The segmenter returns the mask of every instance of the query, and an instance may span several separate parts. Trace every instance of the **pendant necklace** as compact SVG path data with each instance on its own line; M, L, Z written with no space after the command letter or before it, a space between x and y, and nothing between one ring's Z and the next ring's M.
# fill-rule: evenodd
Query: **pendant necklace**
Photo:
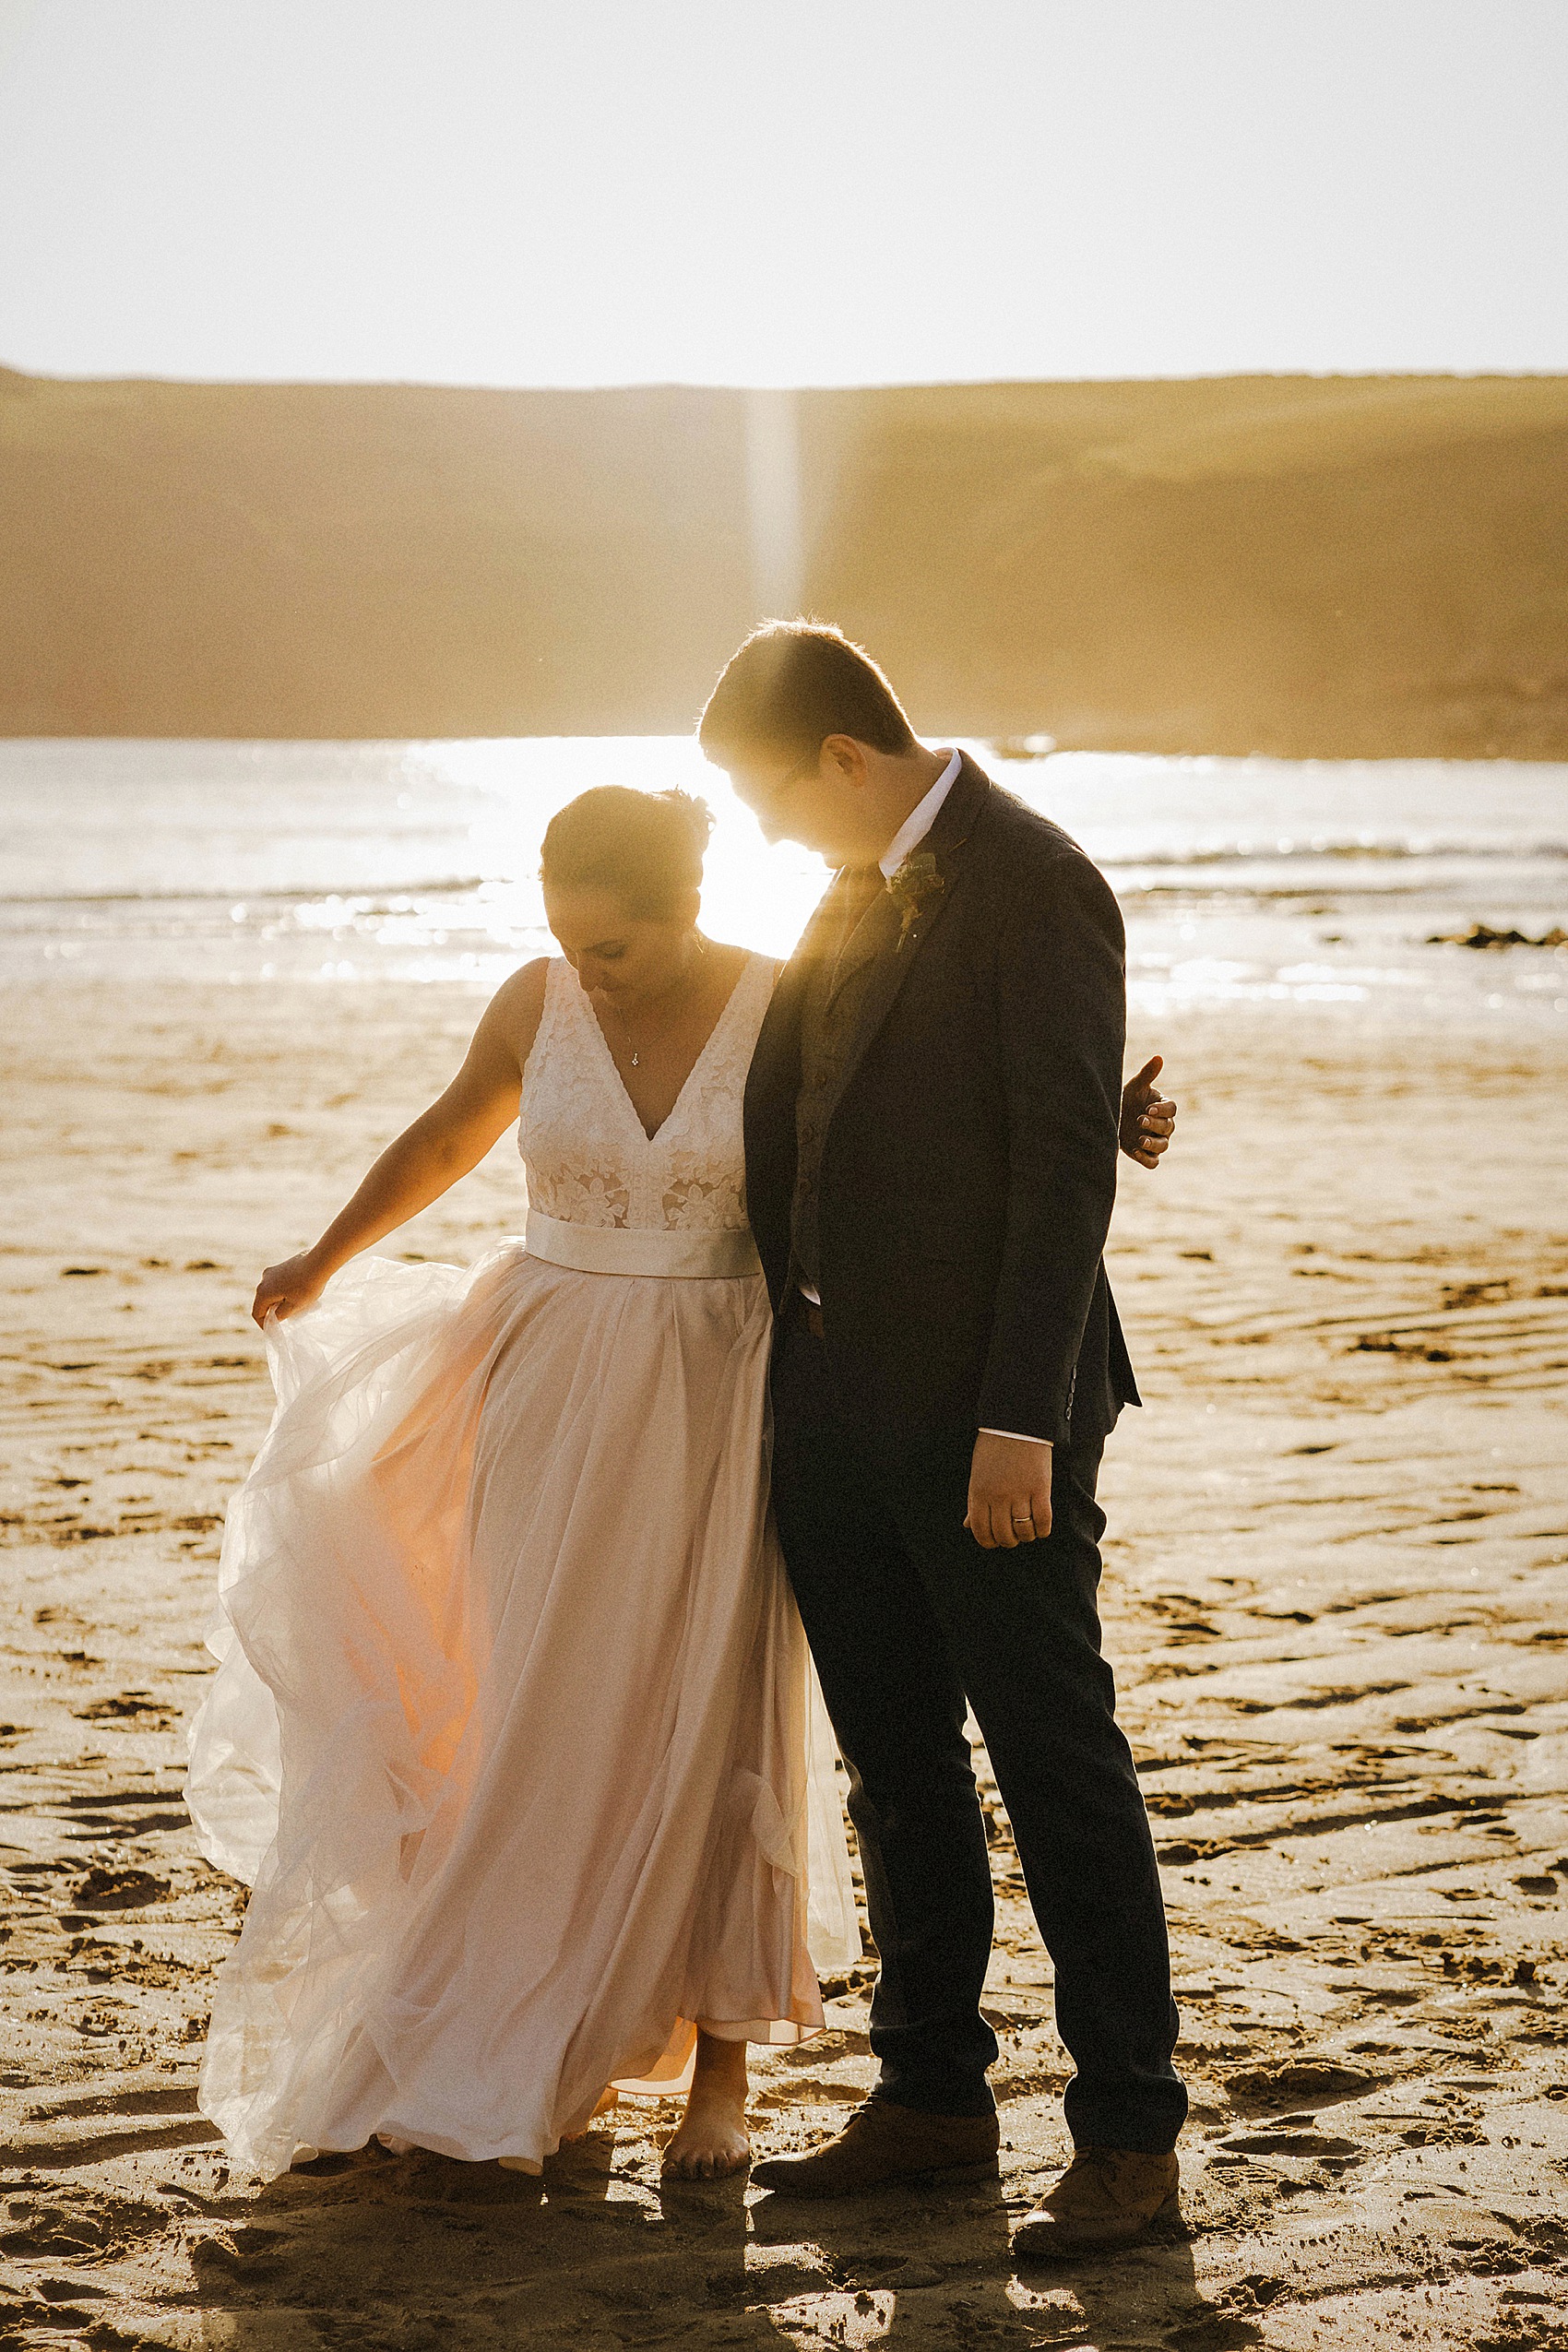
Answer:
M633 1043L624 1016L618 1008L614 1008L616 1020L627 1043ZM630 1059L630 1068L640 1069L640 1048L633 1044ZM665 1034L673 1028L683 1008L677 1008L677 1012L666 1024L659 1035ZM707 944L699 932L696 936L697 953L706 955ZM659 1039L656 1036L655 1044Z
M617 1025L621 1028L624 1039L633 1047L630 1055L630 1067L634 1069L641 1068L641 1047L633 1042L624 1016L617 1008L616 1015ZM665 1028L659 1035L673 1028L675 1024L672 1018L665 1024ZM652 1041L657 1044L659 1036Z

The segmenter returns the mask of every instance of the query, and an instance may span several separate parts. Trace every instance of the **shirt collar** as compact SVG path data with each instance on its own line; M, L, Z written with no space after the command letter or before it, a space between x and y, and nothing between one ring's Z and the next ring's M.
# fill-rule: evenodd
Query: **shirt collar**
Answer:
M879 862L880 871L888 881L930 831L958 775L962 754L956 748L932 787L912 810Z

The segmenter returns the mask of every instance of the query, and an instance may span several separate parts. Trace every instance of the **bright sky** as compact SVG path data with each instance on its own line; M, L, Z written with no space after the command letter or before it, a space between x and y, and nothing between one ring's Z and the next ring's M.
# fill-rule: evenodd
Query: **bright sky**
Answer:
M558 385L669 380L758 385L1302 371L1568 370L1568 16L1564 0L0 0L0 362L50 373Z

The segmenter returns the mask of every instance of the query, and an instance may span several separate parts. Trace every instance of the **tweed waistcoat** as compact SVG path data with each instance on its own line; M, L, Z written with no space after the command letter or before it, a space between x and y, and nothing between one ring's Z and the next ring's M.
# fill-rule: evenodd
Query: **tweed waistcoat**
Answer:
M796 1276L815 1289L820 1287L819 1198L822 1160L828 1124L838 1099L850 1051L856 1039L868 982L880 956L895 952L901 911L885 886L879 868L846 873L839 886L844 902L843 919L810 973L802 1004L801 1084L797 1103L797 1175L791 1215L791 1242Z

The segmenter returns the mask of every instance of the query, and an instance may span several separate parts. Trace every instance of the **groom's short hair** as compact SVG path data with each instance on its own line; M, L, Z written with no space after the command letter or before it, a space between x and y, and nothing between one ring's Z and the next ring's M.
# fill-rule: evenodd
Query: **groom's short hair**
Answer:
M892 755L913 751L917 741L892 687L875 661L834 625L804 619L766 622L748 637L726 665L703 712L698 731L701 749L717 765L763 746L810 754L832 734L841 734Z

